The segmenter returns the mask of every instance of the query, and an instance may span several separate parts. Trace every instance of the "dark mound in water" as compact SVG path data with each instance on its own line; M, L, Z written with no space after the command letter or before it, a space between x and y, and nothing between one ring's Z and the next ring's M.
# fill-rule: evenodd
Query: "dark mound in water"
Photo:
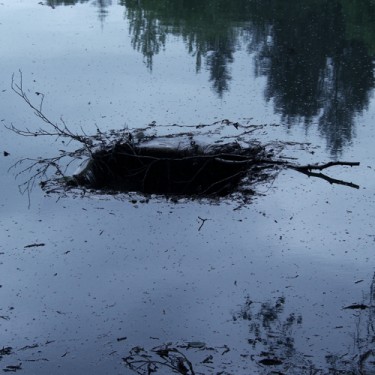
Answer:
M130 141L124 141L94 152L84 168L74 176L74 181L78 185L101 190L134 191L151 194L158 194L192 196L224 196L232 193L239 188L246 180L259 178L261 173L258 160L267 158L265 148L257 144L244 148L235 142L203 147L191 140L179 143L176 147L176 138L168 145L167 138L160 137L148 142L143 142L137 145Z

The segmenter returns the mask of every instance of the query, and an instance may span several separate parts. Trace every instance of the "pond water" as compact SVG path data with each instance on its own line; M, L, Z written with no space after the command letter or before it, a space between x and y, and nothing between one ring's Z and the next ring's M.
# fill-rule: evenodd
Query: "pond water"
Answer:
M0 0L0 122L1 150L0 337L0 368L27 374L134 374L122 361L134 347L151 355L152 348L168 343L185 354L198 373L257 374L336 374L374 374L375 264L375 208L374 100L375 6L371 0L351 1L342 0L301 2L234 0L181 1L121 0L117 1ZM359 167L336 166L327 170L330 176L360 185L359 189L329 183L288 170L282 171L274 182L259 187L261 195L239 210L231 200L215 203L183 200L177 203L158 197L141 204L139 197L93 195L89 197L45 195L37 185L29 194L20 194L17 186L27 179L27 173L14 178L23 165L8 169L22 158L52 157L60 149L74 150L74 144L65 144L53 137L23 137L5 128L13 125L21 129L36 129L45 125L11 89L12 74L19 83L20 71L29 100L38 105L43 92L43 112L59 123L61 117L70 129L88 134L115 129L143 127L155 120L156 124L208 124L224 119L263 126L255 136L262 142L311 142L310 152L295 149L290 155L301 164L334 161L361 162ZM165 375L169 368L163 366L157 372Z

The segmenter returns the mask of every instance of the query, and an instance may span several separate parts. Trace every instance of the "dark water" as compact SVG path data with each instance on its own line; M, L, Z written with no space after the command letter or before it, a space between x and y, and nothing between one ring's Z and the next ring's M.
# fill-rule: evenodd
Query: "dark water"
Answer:
M18 83L22 72L24 88L32 102L39 104L39 92L44 93L43 112L60 124L60 116L72 130L91 134L100 129L140 128L155 120L157 124L207 124L224 119L262 126L254 136L263 142L311 142L308 151L289 146L287 155L304 164L337 160L361 162L359 167L335 167L326 172L331 176L361 185L358 190L284 170L274 182L260 187L261 196L239 211L230 200L219 204L183 201L177 204L156 197L143 205L137 195L117 197L45 196L37 185L29 196L20 194L17 186L27 179L27 173L14 178L23 166L7 171L18 159L52 156L60 149L74 150L75 144L64 144L52 137L24 138L1 126L0 271L0 347L12 347L12 353L0 352L0 367L21 365L23 374L131 374L121 361L135 345L142 347L148 355L153 347L170 342L173 347L191 342L202 342L216 350L182 349L200 373L259 374L335 374L374 374L374 191L374 102L375 4L371 1L223 1L61 1L1 0L0 5L0 120L2 125L33 129L44 126L10 87L13 72ZM212 364L200 363L212 353Z

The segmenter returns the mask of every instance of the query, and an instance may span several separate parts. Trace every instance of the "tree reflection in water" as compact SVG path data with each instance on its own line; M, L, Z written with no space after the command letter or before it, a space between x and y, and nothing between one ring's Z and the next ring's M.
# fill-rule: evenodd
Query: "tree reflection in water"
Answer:
M366 12L375 15L375 7L364 2L349 6L343 1L328 1L284 2L279 0L259 1L209 1L205 2L165 1L158 2L148 1L123 0L122 4L126 6L135 48L145 55L148 67L152 67L153 58L164 44L167 33L183 37L190 54L196 57L196 71L200 70L203 58L210 73L210 80L215 91L221 98L230 88L231 75L230 66L234 61L234 53L245 46L250 53L255 53L256 75L267 75L266 100L273 100L276 112L281 114L283 121L289 125L303 121L307 127L314 121L318 121L321 134L325 137L333 155L338 155L353 137L353 118L367 108L374 81L372 68L374 41L363 35L351 35L348 30L360 25L356 15ZM368 18L369 24L373 18Z
M120 0L119 4L125 7L125 16L128 20L132 46L144 56L147 67L152 70L154 58L162 49L167 48L167 35L180 37L185 43L188 53L195 58L195 71L199 72L204 64L209 72L210 81L215 92L222 98L229 90L232 78L231 67L235 60L235 52L241 49L247 50L251 59L255 58L255 74L267 77L265 100L273 100L275 111L281 115L284 123L290 126L302 122L308 127L314 122L319 124L319 130L326 139L333 156L338 156L351 141L354 133L354 118L368 107L369 99L374 85L373 66L373 57L375 49L375 4L370 0L357 1L341 0L309 0L302 2L287 2L280 0L209 0L205 1L165 0ZM99 19L104 20L110 0L96 0L92 2L99 8ZM87 2L90 0L48 0L47 5L54 6Z
M98 17L102 24L104 22L106 17L108 14L108 9L106 8L112 4L112 0L93 0L92 3L94 5L98 8ZM47 0L45 4L53 8L57 6L62 6L60 5L66 6L78 4L81 4L90 2L90 0Z
M370 54L369 47L364 40L349 38L347 32L349 15L346 14L341 1L322 1L302 3L291 2L280 9L280 1L271 1L277 12L271 17L264 18L264 29L268 39L264 35L262 45L256 57L259 74L266 75L268 79L265 96L267 100L274 100L275 109L289 125L303 120L307 126L317 118L321 133L325 136L332 153L339 154L345 145L350 142L353 134L353 121L355 116L368 107L370 92L374 85L372 68L374 59ZM357 9L352 11L363 12L364 8L358 3ZM375 15L375 7L371 11Z
M351 305L343 309L348 313L353 312L355 324L352 333L349 329L348 334L354 337L353 345L344 353L326 353L326 368L317 365L314 361L314 357L309 356L296 348L295 338L301 338L299 333L303 323L302 316L295 312L285 313L286 301L284 297L280 297L273 301L257 303L247 297L245 302L240 311L233 316L234 320L241 320L249 322L249 331L250 337L248 341L251 347L249 357L259 365L259 374L274 374L276 370L282 374L303 374L332 375L336 374L353 375L366 375L375 374L375 273L370 286L370 291L361 303Z

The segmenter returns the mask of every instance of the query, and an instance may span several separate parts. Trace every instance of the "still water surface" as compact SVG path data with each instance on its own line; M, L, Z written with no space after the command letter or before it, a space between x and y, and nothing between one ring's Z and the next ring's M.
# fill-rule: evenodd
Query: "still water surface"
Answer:
M374 127L375 105L374 97L375 7L372 1L308 1L300 2L235 0L229 1L68 1L0 0L0 120L2 125L30 128L43 126L10 87L12 74L22 70L24 88L33 102L38 103L37 91L45 94L43 109L49 117L58 121L61 116L71 129L91 133L100 130L142 127L154 120L158 124L200 124L225 119L265 126L258 136L264 142L271 140L310 142L315 153L297 152L293 154L302 164L338 160L361 162L358 168L334 167L329 173L334 177L360 184L359 190L327 183L289 171L281 173L274 183L260 188L263 195L239 211L231 202L216 205L194 202L172 203L158 198L145 205L109 197L88 198L45 196L37 186L32 192L30 209L27 195L19 194L18 185L27 176L13 177L19 169L7 171L18 159L51 156L64 145L52 138L23 138L1 127L0 274L0 347L13 347L13 354L2 357L0 367L22 364L23 374L131 374L121 361L133 346L142 346L147 350L164 343L182 344L194 340L216 348L227 345L231 352L215 354L211 368L198 363L199 351L190 349L186 352L202 373L267 374L277 370L287 374L332 373L330 368L373 374L374 309L342 309L353 304L374 306L374 191ZM279 358L283 363L273 367L261 363L262 358ZM46 244L39 247L24 247L36 243Z

